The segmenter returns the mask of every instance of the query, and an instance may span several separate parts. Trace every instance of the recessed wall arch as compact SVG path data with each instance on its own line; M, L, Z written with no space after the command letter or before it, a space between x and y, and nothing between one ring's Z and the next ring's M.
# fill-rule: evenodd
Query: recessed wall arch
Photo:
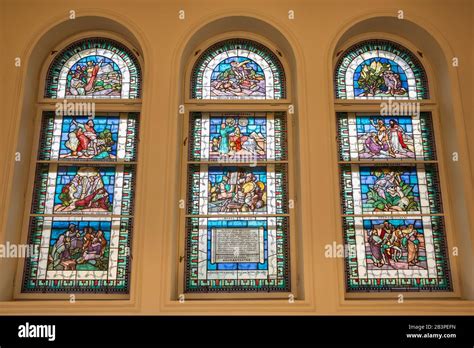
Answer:
M294 57L291 47L284 37L276 29L256 18L242 17L234 16L236 17L227 17L218 19L208 24L199 30L189 39L188 43L185 47L186 54L182 55L184 63L181 70L184 74L185 78L181 80L182 86L180 95L185 104L184 104L186 111L195 109L198 110L203 110L210 107L213 110L221 110L221 104L232 104L233 107L226 106L225 110L242 111L258 110L265 111L287 110L289 102L292 101L296 109L296 104L292 98L294 92L292 74L296 67L292 64ZM252 40L267 47L277 56L285 70L287 83L287 97L282 100L222 100L212 101L214 105L210 106L211 101L207 100L194 100L189 98L190 85L192 69L196 60L203 51L214 44L229 39L236 39L242 38L248 40ZM298 263L298 273L299 281L297 287L300 298L303 299L302 280L303 281L300 255L297 259L293 259L292 264ZM267 34L272 33L272 35L262 35L261 28L265 28L264 33ZM226 27L229 31L222 33L222 27ZM274 39L279 40L282 45L276 44ZM298 235L297 242L299 246L301 239ZM187 126L181 125L181 130ZM172 298L177 295L171 294ZM299 162L296 158L294 162ZM254 104L256 108L250 105ZM255 27L251 26L255 23Z
M459 123L459 118L455 112L462 112L459 103L460 97L455 75L451 66L449 47L440 34L435 39L436 32L430 28L431 34L423 28L429 27L419 18L410 18L400 22L395 18L381 13L362 16L352 20L352 24L346 26L334 40L331 53L331 66L333 70L340 54L348 47L359 41L376 38L389 39L399 43L411 50L416 55L425 68L430 86L430 99L425 102L421 100L421 106L432 112L437 130L437 141L440 145L438 149L444 158L440 159L441 187L447 210L446 221L449 230L448 237L448 245L462 245L461 240L469 241L469 232L458 232L469 230L469 216L465 210L472 206L472 198L464 194L463 191L470 192L469 169L465 167L461 169L449 160L454 149L465 151L465 135L464 128ZM472 261L472 252L466 248L463 260L459 262L459 258L450 258L455 280L459 271L459 276L463 278L462 282L457 281L456 295L466 298L472 298L472 283L472 274L466 273L466 268ZM373 101L373 107L369 110L378 110L380 101ZM357 110L361 110L362 105L352 100ZM337 111L339 102L341 108L344 102L335 99ZM452 127L451 124L456 124L460 127ZM447 193L447 186L451 192Z
M21 84L18 110L18 115L14 123L17 130L10 135L15 138L10 143L17 153L21 153L22 161L12 168L11 183L10 187L21 188L14 193L7 193L12 197L10 206L6 209L5 230L7 234L5 239L16 243L20 243L21 228L24 232L25 227L22 216L24 212L29 210L28 204L32 189L27 183L31 165L30 158L37 156L35 151L38 138L38 121L43 111L54 110L54 105L48 105L43 96L44 92L44 83L49 63L54 57L58 47L65 48L61 44L76 38L87 37L94 33L122 42L132 48L138 56L143 68L143 52L139 36L132 33L133 24L124 24L112 14L104 14L104 17L82 15L73 21L54 18L52 22L46 25L44 30L36 36L35 42L26 49L27 55L21 59L25 67L21 79L26 82ZM14 292L12 285L14 276L21 278L22 269L18 265L16 261L2 264L2 273L0 298L11 299ZM140 112L140 107L129 107ZM17 134L21 129L21 135ZM21 280L16 282L17 286Z

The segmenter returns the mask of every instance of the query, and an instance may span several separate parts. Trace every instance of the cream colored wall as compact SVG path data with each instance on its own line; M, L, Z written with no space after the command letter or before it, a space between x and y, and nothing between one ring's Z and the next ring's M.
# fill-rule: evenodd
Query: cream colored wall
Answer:
M87 1L2 1L0 5L2 82L0 86L2 131L0 158L0 243L17 238L21 229L11 208L21 205L23 187L12 187L13 182L23 182L15 175L15 165L12 154L22 145L26 149L29 140L19 134L21 114L35 113L34 104L22 105L31 92L27 87L38 86L39 69L36 76L26 76L26 68L36 60L44 61L48 46L35 57L30 56L34 46L49 30L62 22L69 21L70 10L76 11L76 16L103 16L121 24L131 31L123 35L134 36L143 53L144 61L144 87L137 199L137 220L135 232L131 301L81 301L71 304L67 301L13 301L13 260L0 262L0 313L141 313L145 314L172 313L212 313L370 314L473 313L474 290L472 268L472 255L474 246L472 173L474 169L474 145L467 130L474 129L472 113L473 41L473 10L471 1L288 1L184 1ZM183 72L178 63L188 61L181 53L190 51L188 42L201 27L217 19L234 15L251 17L267 23L285 36L295 57L293 77L298 120L297 131L300 137L298 160L298 184L302 187L297 204L301 218L298 227L302 264L299 268L305 294L293 303L283 300L260 301L176 301L176 232L178 209L180 123L176 105L182 103ZM462 276L457 288L464 299L430 300L410 300L398 305L396 294L392 298L373 300L345 300L344 295L342 260L324 258L324 246L340 239L338 210L339 196L335 163L332 76L333 53L345 31L359 21L378 16L396 16L398 10L403 10L406 19L425 29L436 39L445 54L459 56L460 66L448 72L447 80L454 95L450 100L454 113L456 141L443 138L446 147L461 154L461 161L456 164L445 161L450 174L445 177L450 207L464 206L468 215L461 225L454 224L459 231L450 231L455 242L463 240L464 259L452 258ZM47 39L54 45L65 39L59 31ZM466 195L459 199L450 192L452 186ZM22 57L22 67L14 67L14 57ZM178 20L178 12L185 9L185 20ZM294 10L295 20L288 20L288 10ZM78 29L85 30L84 22L78 22ZM443 86L438 82L438 93L443 93ZM232 28L222 27L223 32Z

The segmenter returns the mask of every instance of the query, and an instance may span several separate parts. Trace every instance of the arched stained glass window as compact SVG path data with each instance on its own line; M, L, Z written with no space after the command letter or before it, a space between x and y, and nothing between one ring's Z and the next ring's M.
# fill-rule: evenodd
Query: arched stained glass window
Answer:
M285 76L283 68L275 54L266 47L257 42L241 39L233 39L220 42L208 48L197 61L193 69L191 88L191 98L196 99L286 99Z
M429 99L428 83L424 69L415 55L399 44L384 40L368 40L353 45L342 54L336 66L335 79L335 86L336 98L341 99Z
M90 38L76 42L60 52L51 65L46 78L46 96L50 98L65 98L61 104L52 99L44 102L56 111L43 111L36 123L39 133L39 143L32 174L32 196L29 211L27 244L33 247L34 255L25 260L21 290L22 294L44 294L61 296L61 293L89 294L127 298L129 293L131 248L132 239L139 123L140 113L130 111L126 106L116 105L113 112L106 111L107 103L101 103L107 98L137 98L140 94L140 68L136 59L127 48L112 40L100 38ZM75 102L75 98L94 98L94 100ZM105 111L95 112L96 106Z
M72 43L58 54L49 67L44 98L66 99L79 98L106 98L129 99L140 98L140 81L141 71L135 55L125 46L114 40L102 38L91 38Z
M438 154L436 150L435 135L431 111L415 100L428 98L428 88L425 73L415 56L399 45L387 41L369 40L355 45L345 52L337 64L336 75L337 96L341 99L362 99L357 112L351 112L336 100L336 104L337 118L342 224L347 253L345 265L346 270L346 291L350 293L371 292L451 292L453 288L449 261L438 167ZM381 103L381 110L377 112L365 110L363 100L395 98L389 103Z

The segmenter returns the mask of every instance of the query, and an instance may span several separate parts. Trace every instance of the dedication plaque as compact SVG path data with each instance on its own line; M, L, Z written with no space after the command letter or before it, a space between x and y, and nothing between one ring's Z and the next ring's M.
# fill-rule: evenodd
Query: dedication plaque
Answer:
M259 263L264 262L264 234L263 228L215 228L211 230L212 235L211 254L211 263Z

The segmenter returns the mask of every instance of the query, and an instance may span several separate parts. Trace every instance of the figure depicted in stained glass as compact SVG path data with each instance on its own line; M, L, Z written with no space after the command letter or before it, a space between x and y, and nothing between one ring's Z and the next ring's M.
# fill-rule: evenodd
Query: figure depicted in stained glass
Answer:
M256 62L244 57L232 57L220 62L213 71L211 79L211 96L224 96L228 95L233 96L265 96L265 77L262 69Z
M56 201L60 200L60 203L55 205L54 210L56 212L65 212L78 211L78 210L86 212L107 212L111 211L111 204L109 201L109 192L106 190L102 176L98 168L92 167L80 167L77 171L73 178L62 186L61 190ZM67 179L69 176L64 175L64 179Z
M403 128L399 125L397 121L391 118L389 122L389 127L387 131L389 135L391 154L396 157L399 154L404 154L408 152L413 155L414 149L410 146L405 143L403 138L404 132Z
M100 56L89 56L81 59L71 67L67 77L66 96L115 96L119 97L121 95L122 81L122 75L119 67L114 61L106 57Z
M209 212L250 212L261 211L265 209L267 197L266 194L266 175L262 168L255 170L249 170L242 168L230 168L226 171L218 170L210 170L209 175Z
M65 231L57 236L52 237L48 262L48 270L107 270L108 266L108 254L107 247L108 243L103 230L88 226L84 227L81 232L75 224L71 223Z
M229 139L230 133L232 133L235 129L235 127L233 127L233 119L229 119L230 122L224 123L221 124L219 143L219 153L224 156L228 154L230 150L230 143Z
M377 268L390 269L426 269L426 254L424 248L424 239L423 235L418 229L414 227L415 223L420 225L420 221L416 220L412 223L404 224L395 224L387 220L380 224L370 225L370 220L365 222L371 227L366 230L368 258L372 262L368 265L372 265Z
M376 212L391 212L414 211L418 211L419 209L417 186L418 182L415 169L378 168L370 170L370 167L361 167L361 186L362 192L367 191L367 198L363 197L364 208Z
M63 151L60 157L63 158L83 158L87 159L91 158L95 159L112 158L116 157L112 154L113 146L115 143L111 130L106 128L99 132L95 129L94 120L89 119L83 123L80 120L72 119L66 140L64 144L70 153Z
M384 118L378 118L376 122L372 119L370 119L370 124L372 125L372 129L365 133L359 134L359 144L360 158L415 158L413 140L413 135L406 132L396 119L393 118L388 120L388 126L385 122Z
M210 140L211 144L210 159L218 159L222 157L235 159L265 157L266 140L265 135L266 130L265 128L266 124L264 118L229 117L227 118L215 118L211 119L211 125ZM216 132L216 125L220 127L218 132Z

